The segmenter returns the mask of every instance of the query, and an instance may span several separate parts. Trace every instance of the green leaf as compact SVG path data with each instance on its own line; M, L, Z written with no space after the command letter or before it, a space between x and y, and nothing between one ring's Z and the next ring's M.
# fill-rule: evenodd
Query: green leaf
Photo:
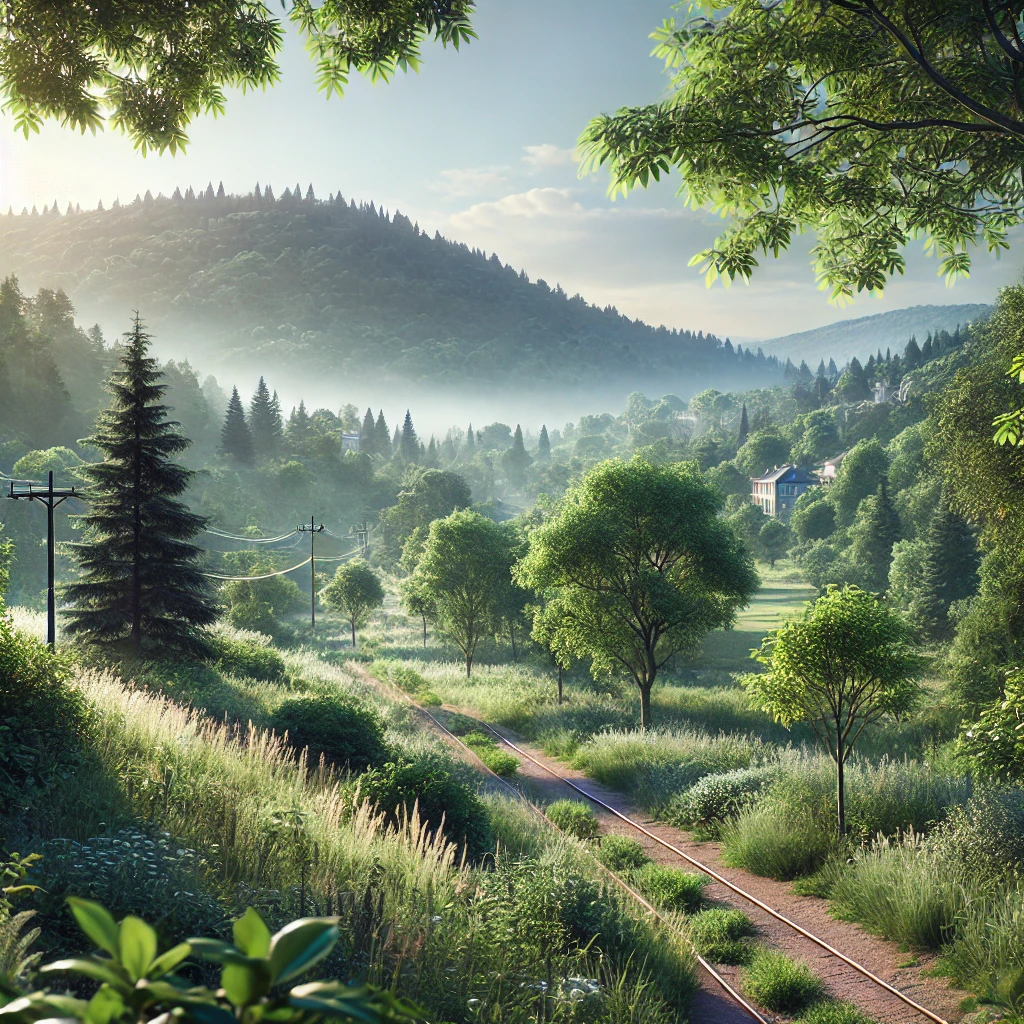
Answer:
M339 938L337 919L303 919L291 923L272 937L270 952L270 971L274 983L283 983L295 977L328 955Z
M121 993L108 984L104 984L97 991L87 1005L85 1015L85 1021L89 1024L108 1024L112 1020L120 1016L125 1010L125 1004Z
M94 958L90 959L82 958L71 958L53 962L40 968L40 974L47 973L69 972L83 975L98 981L108 983L123 993L131 990L131 986L125 977L118 973L116 964Z
M229 963L225 965L221 973L221 985L229 1001L238 1008L256 1003L269 992L270 980L266 961L254 961L245 965Z
M130 915L122 920L119 929L119 942L120 960L130 979L135 982L147 976L148 969L156 957L158 944L155 930L140 918Z
M246 911L243 917L235 921L233 925L233 934L235 945L248 956L264 958L269 955L271 939L271 934L265 923L257 911L250 907Z
M118 927L109 911L98 903L76 897L69 897L67 902L80 928L96 945L116 958L118 954Z
M251 958L247 956L230 944L219 940L199 938L192 938L187 941L193 953L202 959L217 963L232 963L245 965L251 963Z
M158 978L170 972L182 962L191 952L191 946L188 942L178 944L158 957L150 966L148 976L153 979Z

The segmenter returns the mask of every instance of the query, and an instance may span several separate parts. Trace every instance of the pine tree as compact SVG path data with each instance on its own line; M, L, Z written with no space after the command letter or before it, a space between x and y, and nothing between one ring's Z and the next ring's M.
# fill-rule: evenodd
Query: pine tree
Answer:
M226 193L224 187L222 180L219 184L216 195L216 198L221 199L225 198Z
M293 409L290 415L287 427L287 440L291 451L299 451L309 437L310 429L310 418L305 408L304 401L300 400L299 406Z
M401 443L401 430L397 425L391 440L391 451L394 456L400 453Z
M866 579L870 588L880 593L887 588L893 547L900 535L899 516L889 494L887 478L882 475L876 494L865 498L858 509L857 518L850 532L853 539L852 551L855 561L864 569Z
M403 424L400 439L397 446L402 459L409 463L419 462L420 454L420 447L419 440L414 427L410 411L407 410Z
M367 455L373 455L376 451L375 421L371 409L367 408L362 424L360 432L359 447L360 452Z
M220 450L223 454L228 455L245 464L251 463L253 458L253 444L249 425L246 421L244 410L237 387L234 387L230 398L221 432Z
M284 425L281 404L278 394L275 389L272 395L271 400L271 414L273 418L273 427L274 433L277 439L277 450L279 451L283 447L284 433Z
M467 457L471 458L475 447L475 437L471 422L467 429L465 446L467 453Z
M534 460L526 451L521 426L517 424L513 437L513 445L503 452L501 458L502 467L509 481L516 487L520 487L524 484L526 471Z
M392 444L389 429L384 416L382 408L378 415L375 426L375 439L376 453L382 456L386 459L390 458L392 453Z
M551 448L549 436L545 425L542 425L539 437L537 455L540 460L546 461L550 459Z
M933 639L948 639L950 632L948 614L951 603L972 596L977 588L979 562L977 542L974 534L966 522L952 511L944 498L936 509L926 534L921 573L921 589L912 602L910 610L912 616Z
M254 456L261 459L274 457L279 453L282 438L282 427L279 410L275 413L273 400L262 375L250 403L249 426Z
M747 408L744 402L742 406L741 415L739 426L737 443L738 447L742 447L749 435L750 429Z
M128 645L136 656L151 652L201 654L207 649L200 629L213 623L218 615L208 583L197 565L203 551L190 542L205 528L206 521L176 499L185 492L193 474L172 460L192 443L176 431L177 424L167 419L168 409L161 401L167 389L156 360L148 356L149 338L138 315L126 336L119 364L108 385L112 398L109 409L100 415L91 444L103 453L103 461L87 466L89 509L81 518L86 530L84 541L71 546L82 573L78 582L69 585L64 593L71 606L67 630L97 644Z

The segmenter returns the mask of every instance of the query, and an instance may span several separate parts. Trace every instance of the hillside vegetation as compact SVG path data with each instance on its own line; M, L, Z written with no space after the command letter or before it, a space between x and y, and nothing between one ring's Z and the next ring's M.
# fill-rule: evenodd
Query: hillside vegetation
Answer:
M334 196L325 202L289 189L279 198L258 189L244 198L206 193L144 200L106 210L0 216L0 274L18 274L27 286L63 289L80 308L121 319L145 295L144 317L166 339L173 335L208 359L266 365L301 359L306 371L349 380L492 384L561 388L614 380L627 386L684 382L688 390L713 378L720 385L773 381L779 364L702 333L655 328L590 304L479 251L422 232L408 218Z

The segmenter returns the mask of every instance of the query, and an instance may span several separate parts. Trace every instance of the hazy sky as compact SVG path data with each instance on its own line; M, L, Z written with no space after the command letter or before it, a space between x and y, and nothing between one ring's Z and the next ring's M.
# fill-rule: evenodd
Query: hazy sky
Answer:
M628 315L683 328L702 329L742 340L759 339L911 304L992 301L997 288L1019 277L1020 248L998 262L980 253L973 278L949 291L936 273L937 265L912 247L907 275L892 285L881 300L864 297L842 311L830 306L814 284L806 253L809 242L779 261L766 260L753 285L708 288L687 260L714 237L722 222L682 208L672 183L611 203L602 177L579 181L572 157L575 140L591 115L657 98L665 86L659 63L649 57L648 32L672 11L662 0L481 0L476 26L480 39L458 53L431 48L421 75L402 76L388 86L353 82L343 100L319 96L300 41L291 38L283 58L284 83L269 92L231 96L226 117L196 122L186 156L139 157L124 138L114 133L82 137L51 124L27 141L14 133L10 119L0 117L0 206L78 202L87 207L151 190L155 193L221 181L230 192L249 192L256 182L272 184L277 193L298 181L322 195L335 191L409 214L423 227L499 254L503 260L600 304L612 303Z

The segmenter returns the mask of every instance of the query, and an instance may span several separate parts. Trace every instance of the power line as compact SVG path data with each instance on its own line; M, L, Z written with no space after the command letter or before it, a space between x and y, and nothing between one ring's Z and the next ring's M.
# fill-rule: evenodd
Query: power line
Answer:
M310 533L310 557L311 571L310 575L311 583L310 587L311 593L311 628L315 630L316 584L315 559L315 538L318 533L322 533L326 530L322 522L319 526L315 526L315 518L311 515L310 526L300 525L296 528L299 533Z
M205 577L221 581L243 581L262 580L287 574L303 567L312 561L312 557L300 563L287 569L259 575L251 576L236 576L213 573L202 573Z
M296 530L291 530L286 533L276 537L269 538L234 535L211 527L206 527L205 532L214 536L225 539L255 544L267 544L278 543L295 535Z

